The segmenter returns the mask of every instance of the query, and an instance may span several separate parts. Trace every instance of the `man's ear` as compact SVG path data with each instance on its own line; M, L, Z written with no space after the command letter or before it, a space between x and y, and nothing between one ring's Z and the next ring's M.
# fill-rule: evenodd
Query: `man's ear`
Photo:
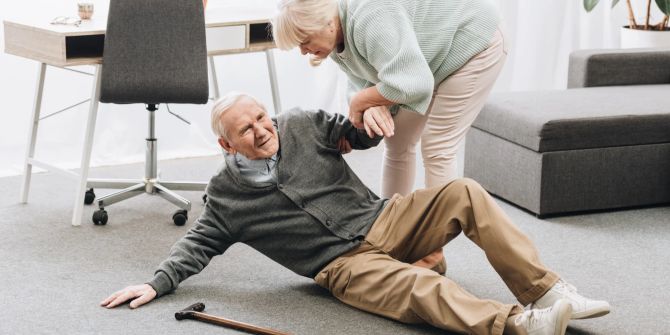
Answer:
M231 154L235 154L236 152L236 151L225 138L221 137L219 137L218 140L218 142L222 148L226 151Z

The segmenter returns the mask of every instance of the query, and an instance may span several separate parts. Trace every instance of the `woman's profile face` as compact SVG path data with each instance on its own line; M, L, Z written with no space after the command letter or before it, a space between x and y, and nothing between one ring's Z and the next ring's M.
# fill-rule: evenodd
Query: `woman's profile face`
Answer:
M332 22L322 30L307 36L307 37L299 46L300 50L303 55L310 54L322 59L327 57L336 47L337 31Z

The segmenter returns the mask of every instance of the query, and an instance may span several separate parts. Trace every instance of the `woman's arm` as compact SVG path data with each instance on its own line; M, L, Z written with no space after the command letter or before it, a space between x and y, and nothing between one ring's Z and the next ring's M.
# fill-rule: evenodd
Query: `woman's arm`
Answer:
M392 2L385 2L376 8L362 7L357 9L350 18L352 23L350 27L354 42L350 47L354 48L356 53L375 69L378 81L375 86L359 91L350 103L350 115L355 126L361 127L362 117L362 112L373 106L388 106L394 104L398 104L405 108L421 114L426 113L431 100L434 87L434 76L419 45L410 17L402 5Z
M390 113L386 107L395 103L387 99L381 95L375 86L360 90L352 99L350 104L349 119L353 126L359 129L364 128L371 138L376 134L380 136L391 137L394 133L394 123Z

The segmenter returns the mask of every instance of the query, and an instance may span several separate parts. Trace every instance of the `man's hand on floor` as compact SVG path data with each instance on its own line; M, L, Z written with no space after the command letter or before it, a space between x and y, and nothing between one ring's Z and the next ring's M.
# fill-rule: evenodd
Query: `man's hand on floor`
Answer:
M130 308L136 308L149 302L155 298L157 293L150 285L146 284L130 286L114 293L100 303L101 306L107 308L113 308L130 300L133 299L130 303Z

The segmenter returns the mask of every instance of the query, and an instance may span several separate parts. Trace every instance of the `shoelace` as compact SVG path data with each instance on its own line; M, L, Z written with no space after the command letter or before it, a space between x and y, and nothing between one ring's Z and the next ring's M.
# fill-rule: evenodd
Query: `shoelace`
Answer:
M563 289L571 293L577 293L577 288L561 279L556 283L558 289Z
M547 308L543 309L536 309L530 310L523 312L520 316L515 319L514 323L518 326L523 323L527 322L528 327L527 325L526 329L529 330L535 327L540 323L543 323L540 320L544 319L546 314L548 314L551 312L551 308Z
M574 309L579 310L586 307L588 304L589 300L577 293L577 289L572 285L562 280L559 280L556 285L557 285L557 289L563 296L569 300L573 308Z
M556 285L556 289L564 295L565 297L570 299L573 303L584 304L585 302L585 298L581 296L581 295L577 293L577 289L572 285L562 280L559 280ZM574 309L574 304L573 307Z

